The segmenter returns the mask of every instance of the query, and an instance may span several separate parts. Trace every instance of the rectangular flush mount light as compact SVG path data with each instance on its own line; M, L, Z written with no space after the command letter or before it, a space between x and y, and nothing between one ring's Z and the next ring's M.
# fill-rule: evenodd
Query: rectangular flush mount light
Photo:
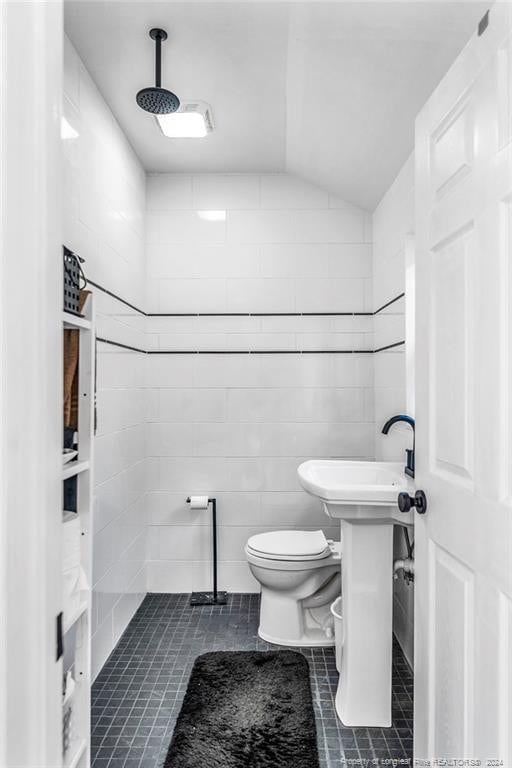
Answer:
M168 114L160 115L156 115L156 119L164 135L171 138L203 138L213 130L213 121L211 108L207 103L195 101L197 102L182 102L178 111Z

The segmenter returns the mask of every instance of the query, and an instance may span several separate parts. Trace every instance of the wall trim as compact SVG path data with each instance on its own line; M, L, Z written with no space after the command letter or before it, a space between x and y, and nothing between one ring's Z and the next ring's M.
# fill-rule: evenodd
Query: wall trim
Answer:
M392 299L386 303L384 304L372 313L374 316L378 314L388 307L390 306L405 296L405 292L402 292Z
M376 353L384 351L400 346L405 345L405 340L402 340L397 342L386 345L375 349L373 352Z
M148 350L143 349L139 348L119 342L109 339L97 336L96 341L114 346L139 353L148 354Z
M272 355L295 354L303 355L314 354L374 354L406 344L405 341L400 341L375 349L331 349L325 350L321 349L305 350L146 350L132 346L109 339L97 336L96 341L121 348L126 350L148 355Z
M147 313L108 289L101 285L86 277L86 281L87 285L91 285L106 294L127 306L143 316L147 316Z
M299 350L149 350L136 347L102 337L97 337L96 341L131 351L149 355L231 355L312 354L374 354L404 345L406 340L399 341L374 349L327 349ZM127 306L145 317L287 317L369 316L373 317L406 295L404 291L379 308L374 312L266 312L228 313L147 313L108 289L93 281L88 279L87 283Z
M256 317L322 317L337 316L362 317L360 316L373 317L379 313L406 295L404 291L374 311L336 311L314 312L212 312L202 313L198 312L188 313L153 313L142 310L113 292L90 279L87 278L87 284L91 285L106 294L127 306L145 317Z

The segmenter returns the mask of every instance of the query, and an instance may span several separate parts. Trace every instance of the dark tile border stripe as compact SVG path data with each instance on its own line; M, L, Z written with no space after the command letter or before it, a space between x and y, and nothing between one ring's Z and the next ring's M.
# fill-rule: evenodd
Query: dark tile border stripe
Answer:
M332 316L337 317L341 316L356 317L373 317L403 297L406 294L403 292L373 312L328 312L245 312L191 313L149 313L142 310L113 292L105 288L92 280L87 279L87 283L120 302L142 315L146 317L259 317L328 317Z
M376 313L370 312L261 312L231 313L227 312L221 313L215 313L144 313L148 317L244 317L288 317L347 316L351 317L356 316L366 316L371 317Z
M397 342L380 347L372 351L375 353L381 352L390 349L400 346L405 345L405 340L403 340Z
M140 309L113 292L107 289L99 284L88 278L87 279L87 284L93 286L99 290L132 309L138 313L144 316L149 316L146 312Z
M143 349L132 346L101 337L96 337L96 341L104 343L125 349L131 351L144 354L148 354L148 351Z
M301 355L316 354L373 354L403 345L406 341L401 341L381 347L375 350L369 349L364 350L354 349L334 349L324 350L320 349L306 350L145 350L101 337L97 337L97 341L131 351L149 355L286 355L297 354Z
M404 340L372 350L347 349L315 350L146 350L97 336L97 341L134 352L151 355L219 355L223 354L227 355L294 354L373 354L406 344ZM373 312L298 312L238 313L147 313L94 281L87 279L89 284L145 317L282 317L312 317L335 316L372 316L376 315L403 297L405 293L403 292Z
M396 302L405 296L405 292L402 292L394 298L389 301L380 307L372 313L374 316L378 314L382 311Z

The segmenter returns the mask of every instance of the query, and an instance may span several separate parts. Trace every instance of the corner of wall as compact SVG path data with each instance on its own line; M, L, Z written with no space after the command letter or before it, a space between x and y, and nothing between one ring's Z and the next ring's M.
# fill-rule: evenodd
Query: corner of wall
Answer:
M373 215L373 276L374 310L392 302L375 316L375 348L381 348L401 341L405 344L375 354L374 402L375 412L375 455L377 459L393 461L405 461L405 449L411 447L412 435L409 427L397 425L385 436L381 434L381 427L388 418L399 413L406 413L408 401L407 393L411 383L406 377L411 374L410 354L406 359L405 341L410 332L406 325L406 310L411 311L406 297L396 299L406 292L406 263L410 258L411 237L414 231L414 153L412 153L379 204ZM414 591L412 585L406 585L401 575L394 583L394 632L411 667L413 659L413 639ZM394 558L405 557L402 531L399 527L395 527ZM410 291L410 280L407 287Z

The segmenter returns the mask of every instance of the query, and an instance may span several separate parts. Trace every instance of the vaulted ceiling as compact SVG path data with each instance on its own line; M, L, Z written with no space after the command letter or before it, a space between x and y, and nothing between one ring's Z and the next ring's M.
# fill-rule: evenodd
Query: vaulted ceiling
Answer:
M65 8L66 31L146 169L163 172L235 172L290 171L368 210L373 210L414 146L414 117L471 35L488 4L480 2L243 2L148 2L67 0ZM154 83L154 48L147 31L154 26L165 27L170 37L164 45L162 84L184 99L202 99L212 106L216 130L203 140L164 138L152 117L138 109L134 96L139 89Z

